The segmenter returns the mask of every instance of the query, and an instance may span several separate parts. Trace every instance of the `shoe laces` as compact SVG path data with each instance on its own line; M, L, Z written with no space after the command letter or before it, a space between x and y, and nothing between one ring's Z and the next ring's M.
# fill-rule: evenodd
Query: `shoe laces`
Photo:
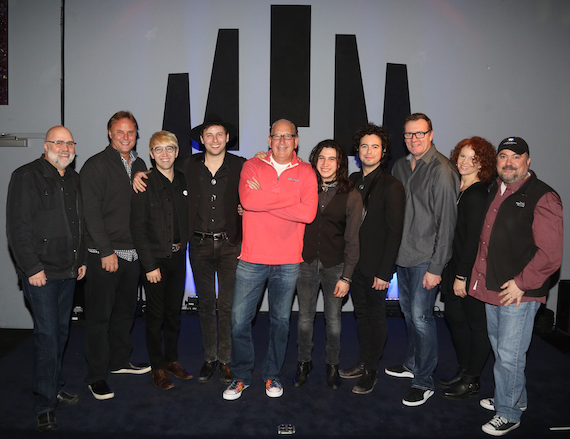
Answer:
M489 422L493 427L498 428L502 426L503 425L508 423L508 420L505 418L499 415L495 415Z
M245 386L243 382L236 380L234 380L230 385L228 390L233 390L237 392L240 392L244 387Z
M281 388L281 386L280 382L276 379L268 379L266 382L266 389L277 388Z

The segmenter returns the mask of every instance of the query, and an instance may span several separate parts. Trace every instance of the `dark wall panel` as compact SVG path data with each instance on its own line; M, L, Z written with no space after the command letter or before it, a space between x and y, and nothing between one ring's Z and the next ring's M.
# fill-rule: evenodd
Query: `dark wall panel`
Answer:
M334 108L334 136L344 147L348 155L355 155L351 145L352 136L358 127L368 121L357 46L356 35L336 35L335 56L335 85Z
M227 147L228 150L239 150L239 33L238 29L219 29L218 36L214 58L207 103L206 108L206 114L214 113L222 117L224 121L231 123L238 128L238 136L231 140Z
M386 165L387 169L390 170L394 162L399 158L407 154L407 150L403 140L403 124L405 117L410 114L410 102L407 69L407 65L403 64L395 64L387 63L386 76L384 101L383 124L391 134L391 143L392 149L390 158Z
M190 107L189 84L189 73L177 73L175 74L169 74L167 88L164 115L162 128L175 134L178 138L180 150L180 155L192 154L192 148L190 134Z
M285 118L291 120L298 126L308 127L310 123L310 50L311 24L311 6L305 5L271 5L271 50L270 73L270 124L278 119Z

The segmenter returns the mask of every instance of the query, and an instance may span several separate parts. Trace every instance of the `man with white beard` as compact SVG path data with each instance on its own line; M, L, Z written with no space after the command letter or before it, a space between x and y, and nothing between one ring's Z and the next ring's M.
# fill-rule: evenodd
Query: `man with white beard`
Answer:
M35 396L34 410L37 417L37 431L48 431L57 428L55 410L58 404L76 405L80 396L63 391L64 381L61 373L63 353L67 340L76 280L83 278L86 272L84 261L85 246L83 236L82 208L78 173L73 169L68 167L75 158L75 141L69 130L62 126L56 126L47 131L44 146L45 153L38 159L17 169L12 175L8 190L7 203L7 237L24 293L30 307L34 324L34 359L33 392Z

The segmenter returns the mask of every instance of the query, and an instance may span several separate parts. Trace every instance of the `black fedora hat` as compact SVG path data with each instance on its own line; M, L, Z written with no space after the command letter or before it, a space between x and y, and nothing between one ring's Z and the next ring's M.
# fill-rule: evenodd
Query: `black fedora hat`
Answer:
M229 134L230 142L237 136L237 128L233 124L225 122L222 117L215 113L207 114L203 123L193 128L190 132L190 137L194 140L200 143L200 136L205 126L216 125L223 126Z

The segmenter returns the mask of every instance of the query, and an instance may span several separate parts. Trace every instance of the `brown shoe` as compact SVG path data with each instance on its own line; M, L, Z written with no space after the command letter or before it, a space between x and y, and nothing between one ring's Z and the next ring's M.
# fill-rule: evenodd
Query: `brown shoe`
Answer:
M184 380L188 380L193 378L193 375L188 371L182 367L178 361L173 362L165 363L164 370L173 374L176 378Z
M229 384L231 383L233 379L233 375L230 369L230 367L229 363L220 363L219 367L220 371L220 381L225 384Z
M158 369L156 370L152 369L151 373L154 383L156 387L162 390L166 390L170 389L174 387L174 385L167 376L164 369Z

